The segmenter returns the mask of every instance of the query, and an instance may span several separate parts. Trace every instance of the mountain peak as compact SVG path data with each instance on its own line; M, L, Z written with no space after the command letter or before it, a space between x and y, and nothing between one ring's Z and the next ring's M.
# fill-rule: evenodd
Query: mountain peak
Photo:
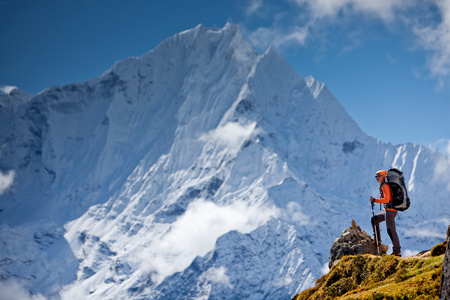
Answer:
M9 95L11 92L17 89L19 89L15 86L1 86L0 89L0 95L3 94Z
M191 29L186 30L179 33L176 35L182 35L189 34L194 31L194 34L203 33L220 33L225 31L232 35L236 34L240 34L241 30L239 26L234 24L230 22L227 22L223 28L221 28L217 26L208 27L203 25L204 24L199 24L193 28Z
M450 162L425 148L384 144L364 134L326 88L311 77L304 79L272 48L259 56L243 37L238 26L228 23L223 28L199 26L175 35L145 54L118 62L99 78L62 87L53 87L18 105L0 109L0 174L14 174L14 183L0 197L0 244L0 260L7 262L0 267L0 277L5 280L23 279L29 291L49 296L59 293L58 297L92 299L118 298L135 299L164 297L167 293L181 300L186 296L175 292L180 287L194 298L255 298L284 298L313 285L328 257L331 239L349 218L370 226L370 207L367 196L378 192L372 176L374 171L388 166L401 167L407 182L415 188L410 194L413 203L403 219L400 233L405 250L440 236L440 224L449 216L444 176L438 176L432 181L434 166L438 164L442 173ZM421 236L421 232L433 232L428 237ZM255 265L262 272L252 272Z
M27 101L32 98L32 95L14 86L2 86L4 87L0 87L0 106L4 107L17 105Z
M194 28L179 33L165 40L155 48L140 57L133 57L117 62L111 69L104 73L104 77L111 73L117 74L121 77L140 76L135 72L146 73L146 69L154 67L158 62L153 59L158 56L162 59L159 63L164 62L167 64L165 68L170 69L179 65L184 65L187 63L201 64L210 63L213 58L220 56L226 59L233 57L238 59L245 63L249 56L257 57L257 55L248 42L243 37L241 33L240 27L231 23L227 23L223 28L214 27L210 28L200 24ZM187 59L188 56L196 57L196 59Z

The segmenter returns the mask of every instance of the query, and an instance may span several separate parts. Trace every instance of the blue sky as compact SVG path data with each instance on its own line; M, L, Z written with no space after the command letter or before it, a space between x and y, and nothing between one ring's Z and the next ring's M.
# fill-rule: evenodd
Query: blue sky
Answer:
M195 0L191 1L153 0L0 0L0 86L16 86L34 95L48 87L82 81L99 76L117 61L148 52L165 39L181 31L192 28L199 24L223 27L228 21L240 25L244 35L258 52L263 53L270 44L303 76L311 75L325 84L365 132L386 142L397 144L409 142L429 146L450 153L450 0L270 0Z

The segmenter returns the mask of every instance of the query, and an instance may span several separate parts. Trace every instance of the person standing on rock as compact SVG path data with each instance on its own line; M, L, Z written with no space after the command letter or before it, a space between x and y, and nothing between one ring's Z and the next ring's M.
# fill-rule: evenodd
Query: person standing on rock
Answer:
M378 244L381 244L381 239L379 223L385 221L386 221L386 225L388 234L393 244L393 253L390 255L401 256L401 248L400 243L396 229L395 218L398 214L397 210L393 208L392 197L391 189L385 180L386 179L387 171L381 170L377 171L375 177L379 184L380 195L380 199L377 199L371 196L369 200L373 203L380 203L384 204L385 210L379 213L372 217L371 222L374 229L374 233L378 238Z

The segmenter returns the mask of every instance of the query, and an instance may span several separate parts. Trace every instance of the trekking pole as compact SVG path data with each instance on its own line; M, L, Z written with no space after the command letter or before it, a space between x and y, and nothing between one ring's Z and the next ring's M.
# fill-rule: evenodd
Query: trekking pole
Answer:
M374 223L373 225L373 229L375 237L377 248L377 252L378 256L380 256L380 252L379 248L378 237L377 231ZM371 202L373 217L375 217L374 210L374 202Z

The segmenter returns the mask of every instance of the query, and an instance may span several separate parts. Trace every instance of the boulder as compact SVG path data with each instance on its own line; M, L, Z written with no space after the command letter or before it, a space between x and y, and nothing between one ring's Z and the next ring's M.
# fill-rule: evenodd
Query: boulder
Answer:
M353 219L351 222L351 227L347 228L343 231L341 236L334 241L330 250L329 266L330 268L342 257L346 255L369 254L377 255L378 252L375 240L358 226ZM386 253L388 249L388 245L379 245L380 254Z
M447 233L446 246L446 250L443 263L442 272L441 285L440 289L439 300L450 300L450 245L449 247L450 241L450 224L448 227Z

